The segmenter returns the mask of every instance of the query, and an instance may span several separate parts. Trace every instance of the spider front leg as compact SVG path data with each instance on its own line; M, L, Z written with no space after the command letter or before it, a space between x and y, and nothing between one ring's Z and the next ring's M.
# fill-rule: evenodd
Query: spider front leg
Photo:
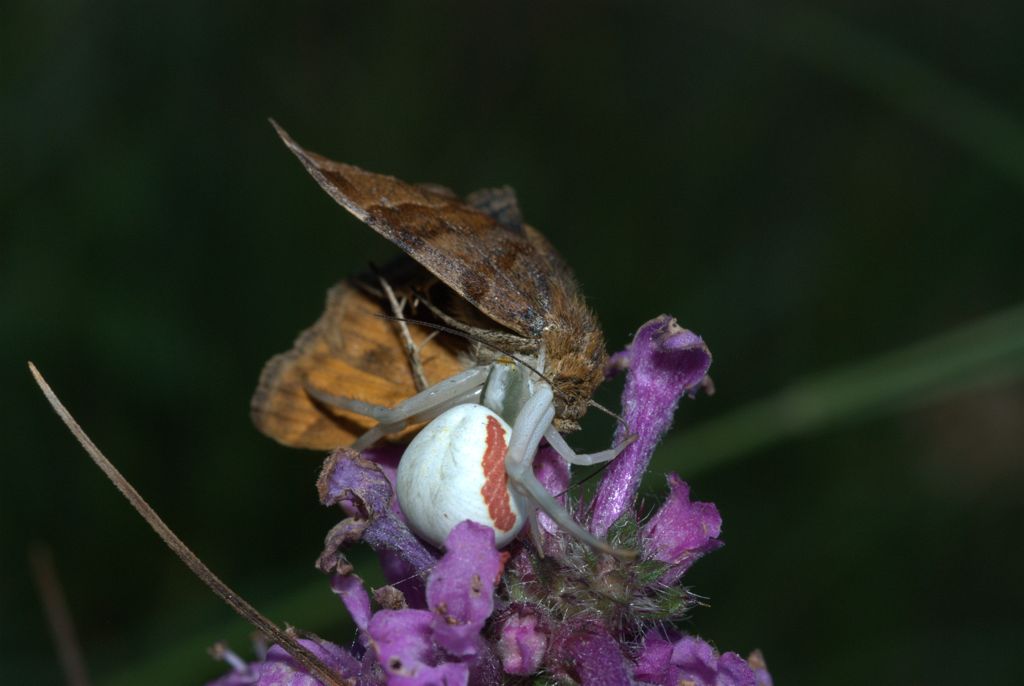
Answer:
M372 404L345 396L332 395L309 385L305 390L314 398L323 403L375 419L380 422L361 436L351 447L356 450L363 450L389 434L402 430L410 424L430 420L448 409L460 404L477 402L490 370L487 365L471 368L438 383L390 408Z
M574 520L569 514L535 477L532 463L541 439L551 426L555 414L552 390L545 384L539 384L537 389L526 402L515 421L505 458L506 471L511 485L531 500L563 529L595 549L625 560L635 559L637 552L613 548L606 542L596 537Z
M615 458L627 447L637 439L637 434L632 434L626 437L620 444L609 449L589 454L576 454L553 425L549 427L543 434L549 444L567 463L582 466L589 466L609 461Z

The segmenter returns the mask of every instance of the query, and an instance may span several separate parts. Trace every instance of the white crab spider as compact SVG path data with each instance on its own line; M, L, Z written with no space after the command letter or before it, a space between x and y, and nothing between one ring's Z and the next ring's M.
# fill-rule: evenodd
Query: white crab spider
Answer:
M528 519L534 520L538 508L548 514L560 527L596 549L621 557L634 557L634 552L615 549L580 526L534 476L532 462L543 437L569 464L592 465L613 459L627 444L591 454L576 455L551 423L555 415L553 391L547 382L536 378L521 363L504 360L465 370L389 408L309 389L317 399L375 419L380 422L352 444L359 451L415 422L431 421L409 444L399 464L396 488L400 506L415 533L440 547L453 527L466 518L494 528L498 547L510 543ZM501 459L507 479L498 492L493 477L495 459Z

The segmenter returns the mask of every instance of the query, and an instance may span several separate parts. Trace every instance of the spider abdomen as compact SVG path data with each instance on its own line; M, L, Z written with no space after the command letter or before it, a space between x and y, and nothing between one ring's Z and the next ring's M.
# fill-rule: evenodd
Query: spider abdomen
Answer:
M440 548L454 526L467 519L493 528L497 545L501 547L512 541L522 528L527 518L527 502L510 487L504 461L512 429L498 414L480 404L463 404L450 409L433 420L417 434L405 451L398 467L396 489L400 506L413 531Z

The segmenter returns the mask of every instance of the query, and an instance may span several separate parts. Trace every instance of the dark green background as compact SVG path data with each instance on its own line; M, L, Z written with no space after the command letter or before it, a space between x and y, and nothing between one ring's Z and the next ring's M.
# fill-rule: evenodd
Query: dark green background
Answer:
M468 190L507 182L517 188L527 219L547 234L574 268L615 349L646 319L666 311L710 342L718 395L685 403L656 469L678 471L724 514L726 548L698 564L687 578L708 601L687 626L727 650L763 649L778 684L1021 684L1024 390L1020 348L980 372L945 373L945 360L1019 340L1021 318L987 337L971 330L929 357L916 348L882 368L852 366L1011 308L1024 299L1024 64L1021 3L836 2L763 8L761 3L429 3L15 2L0 26L0 365L2 460L0 499L0 682L62 683L25 559L31 540L50 542L96 683L197 683L222 671L202 651L218 637L247 652L246 627L179 564L87 460L35 390L24 364L33 358L91 435L206 562L272 617L343 640L348 620L311 564L335 515L318 507L313 488L319 457L280 448L251 429L246 407L261 364L317 316L330 283L394 251L326 198L277 140L265 119L273 115L307 147L371 169ZM921 363L940 372L915 395L899 390L900 372ZM800 413L773 397L805 379L821 379ZM578 446L606 445L610 423L593 416Z

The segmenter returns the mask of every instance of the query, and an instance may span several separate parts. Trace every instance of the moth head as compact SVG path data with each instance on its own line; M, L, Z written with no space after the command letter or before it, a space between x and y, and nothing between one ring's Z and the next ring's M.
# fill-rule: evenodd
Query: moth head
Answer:
M558 432L565 433L576 431L580 429L579 421L587 412L591 398L597 386L601 382L601 377L595 378L593 374L563 375L552 376L552 386L555 396L554 402L556 415L553 423Z
M580 429L579 421L586 413L593 394L604 378L604 369L607 359L603 337L597 328L583 334L557 331L547 337L545 342L548 350L547 364L545 370L554 392L556 416L554 423L556 428L564 433Z

